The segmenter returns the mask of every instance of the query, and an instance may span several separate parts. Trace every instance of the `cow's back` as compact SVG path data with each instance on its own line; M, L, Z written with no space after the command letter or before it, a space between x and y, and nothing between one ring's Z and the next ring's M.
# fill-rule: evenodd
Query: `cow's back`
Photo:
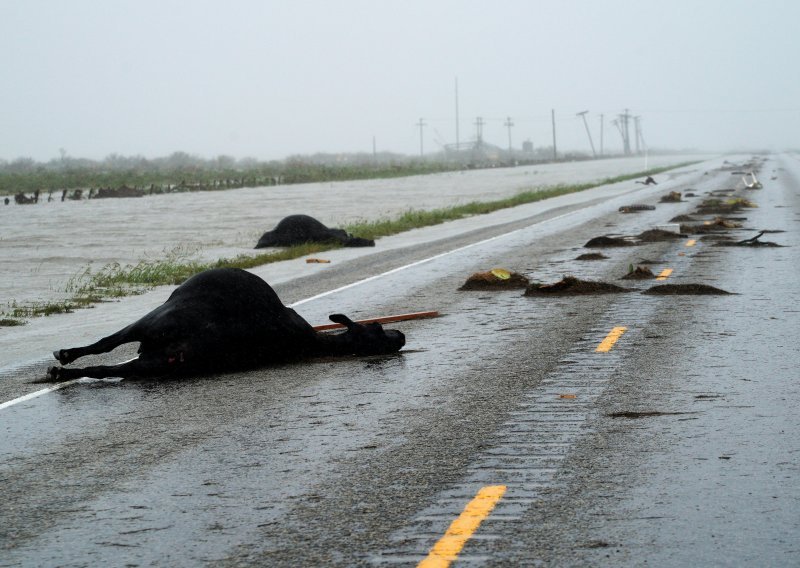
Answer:
M196 355L214 366L226 367L283 360L312 353L316 342L316 331L293 310L284 306L272 288L261 278L241 269L224 268L206 271L192 277L175 290L164 304L140 320L139 324L151 341L156 342L162 337L169 341L185 341Z
M343 243L348 237L346 231L339 229L331 229L313 217L303 214L295 214L283 218L274 229L263 234L255 248L262 248L270 246L290 246L310 242L334 242Z

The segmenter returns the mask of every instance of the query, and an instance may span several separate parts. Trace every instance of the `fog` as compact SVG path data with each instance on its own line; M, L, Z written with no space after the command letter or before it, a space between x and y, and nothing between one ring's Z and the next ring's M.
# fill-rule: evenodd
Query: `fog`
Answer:
M584 112L599 151L601 113L604 117L603 147L607 153L622 150L621 135L610 122L626 109L639 118L647 148L716 150L800 148L800 77L796 70L800 47L795 28L800 18L800 2L773 1L509 1L417 0L385 1L140 0L107 2L88 0L4 0L0 4L0 160L28 157L42 161L63 155L100 159L110 154L162 156L178 150L205 157L221 155L277 160L296 153L380 151L419 154L421 118L424 153L436 152L456 139L455 85L458 80L459 141L475 139L477 117L484 118L483 139L504 148L509 144L508 116L513 147L528 139L537 147L552 145L551 109L555 111L557 144L560 149L590 152L588 136L578 112Z

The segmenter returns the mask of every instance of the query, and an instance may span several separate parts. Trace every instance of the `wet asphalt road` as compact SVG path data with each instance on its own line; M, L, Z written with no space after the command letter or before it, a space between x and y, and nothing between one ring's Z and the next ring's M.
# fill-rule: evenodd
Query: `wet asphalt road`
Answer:
M728 233L740 240L761 229L784 230L764 237L787 248L722 248L701 237L689 248L687 239L605 250L608 261L575 261L587 239L606 233L635 234L691 210L708 191L734 186L741 179L726 170L698 168L621 199L597 201L371 258L366 256L275 288L287 304L448 250L455 252L297 306L315 324L336 310L356 316L438 309L443 317L394 325L408 335L407 348L398 356L315 361L239 374L172 382L103 381L78 384L1 410L0 477L4 500L0 521L0 566L416 565L482 486L506 485L505 494L462 551L455 565L797 565L800 561L800 419L795 347L800 327L800 236L800 161L791 156L771 156L761 168L762 191L739 190L760 207L743 211L744 227ZM469 274L497 266L511 268L539 281L552 282L567 274L635 287L629 294L553 299L525 298L518 292L456 292ZM654 282L617 280L644 258L656 272L672 267L669 283L708 283L736 295L656 297L639 294ZM637 214L621 215L616 208L631 201L654 204L668 190L692 191L699 196ZM628 328L610 352L595 353L596 346L616 325ZM25 377L4 378L4 393ZM107 357L117 361L131 349Z

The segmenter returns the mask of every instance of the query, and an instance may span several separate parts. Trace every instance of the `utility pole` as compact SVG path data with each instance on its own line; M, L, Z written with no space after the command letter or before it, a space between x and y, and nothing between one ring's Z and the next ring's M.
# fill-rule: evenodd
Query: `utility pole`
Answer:
M640 147L640 116L633 116L634 123L635 137L635 152L638 156L641 152Z
M508 131L509 158L513 158L513 150L511 134L511 127L515 125L512 121L511 117L507 117L506 122L503 124L507 127Z
M377 162L376 140L376 138L373 134L372 141L373 161Z
M627 146L626 150L626 154L631 154L630 139L630 134L629 129L631 116L628 109L626 107L624 117L625 134L626 146Z
M479 147L483 145L482 133L484 122L483 117L477 117L475 122L476 128L477 146Z
M552 132L553 140L553 160L556 161L557 159L556 132L555 117L554 110L555 109L551 109Z
M622 123L622 115L618 115L617 119L612 120L611 124L617 128L621 136L623 143L623 151L626 146L625 133Z
M645 141L643 137L641 121L641 116L636 116L638 117L634 117L636 127L637 145L637 152L643 153L647 154L647 146Z
M604 115L600 113L600 154L602 158L604 155L604 148L603 144L604 140Z
M422 158L423 154L423 129L426 125L424 122L423 118L420 118L418 123L416 124L419 128L420 132L420 155Z
M597 156L589 128L586 119L586 115L588 111L577 112L576 116L581 116L589 139L593 155L596 160Z
M623 147L625 156L631 154L630 140L629 133L629 120L631 116L629 113L629 109L625 109L624 113L619 115L619 122L618 126L623 140Z
M643 137L642 130L640 121L638 124L638 134L645 157L645 171L648 166L648 150L647 145Z
M456 152L458 153L460 146L459 121L459 99L458 82L458 78L456 75L455 80L455 113L456 121L455 125L456 137Z

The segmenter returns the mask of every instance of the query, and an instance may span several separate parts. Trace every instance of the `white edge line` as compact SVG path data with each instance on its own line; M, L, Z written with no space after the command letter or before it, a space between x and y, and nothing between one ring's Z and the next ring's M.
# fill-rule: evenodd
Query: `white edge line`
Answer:
M428 262L478 246L512 235L528 228L528 226L482 240L395 268L316 295L298 301L286 306L292 308L322 298L341 291L355 287ZM41 396L73 384L81 379L74 379L37 391L33 392L0 404L0 410ZM572 211L543 221L550 222L572 215L576 211Z
M74 379L72 380L66 381L44 389L39 390L0 404L0 410L7 408L16 404L24 402L73 384L81 379Z
M389 270L348 284L287 305L287 307L292 308L341 291L364 284L407 269L412 268L455 253L488 243L492 241L512 235L530 227L526 226L509 232L498 235L479 241L454 249ZM542 223L554 221L576 213L576 211L572 211L543 221Z

